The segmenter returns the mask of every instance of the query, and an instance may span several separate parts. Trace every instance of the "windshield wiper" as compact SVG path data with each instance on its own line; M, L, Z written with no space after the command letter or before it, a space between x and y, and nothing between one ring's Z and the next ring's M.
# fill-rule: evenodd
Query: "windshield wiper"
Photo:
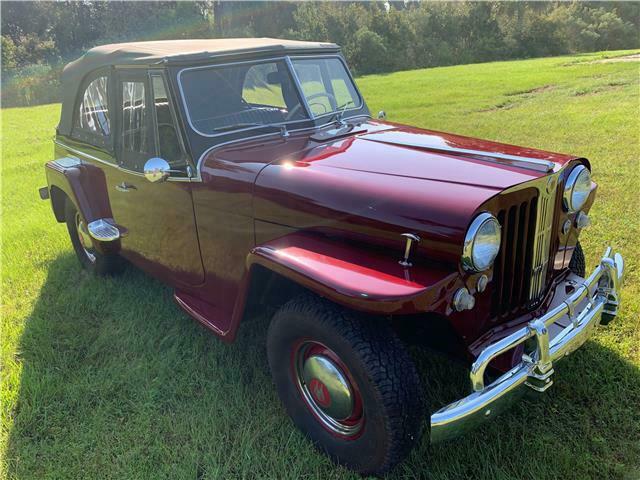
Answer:
M275 125L258 123L256 122L252 123L246 122L248 123L240 123L213 128L217 132L221 131L225 131L243 128L256 127L275 127Z
M339 106L333 114L331 118L330 122L336 122L340 124L344 123L343 122L343 116L347 108L350 104L354 104L355 106L354 101L350 100Z

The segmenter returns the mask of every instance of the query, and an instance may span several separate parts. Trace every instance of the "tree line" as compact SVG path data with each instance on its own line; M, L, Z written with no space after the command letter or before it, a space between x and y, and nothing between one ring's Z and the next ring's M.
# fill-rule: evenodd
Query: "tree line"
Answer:
M640 44L640 2L440 2L418 1L322 2L261 1L239 2L212 1L176 2L158 1L138 2L82 0L78 1L1 2L2 101L4 106L23 105L57 101L58 76L63 65L93 46L112 42L178 38L242 37L261 36L334 42L341 45L348 62L357 75L437 66L595 51L638 48Z

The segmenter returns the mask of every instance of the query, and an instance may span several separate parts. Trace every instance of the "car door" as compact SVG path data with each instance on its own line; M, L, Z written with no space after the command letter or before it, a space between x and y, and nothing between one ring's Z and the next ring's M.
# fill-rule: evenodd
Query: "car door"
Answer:
M115 222L126 230L122 238L122 255L134 264L153 275L175 286L201 284L205 278L201 259L194 214L190 183L191 170L181 138L166 81L161 71L154 72L138 69L133 70L118 70L116 74L116 156L119 169L110 169L107 180L110 202ZM149 159L163 155L171 167L171 173L167 181L152 183L144 177L144 165Z

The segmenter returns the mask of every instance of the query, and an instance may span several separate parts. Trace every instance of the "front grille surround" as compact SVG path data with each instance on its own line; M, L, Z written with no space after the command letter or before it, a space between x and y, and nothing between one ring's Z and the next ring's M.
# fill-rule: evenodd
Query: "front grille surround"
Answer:
M495 320L504 320L524 310L534 307L540 300L546 289L551 255L552 241L555 230L554 226L557 212L558 173L525 184L513 192L505 192L496 215L502 227L502 235L500 251L494 264L493 281L492 316Z

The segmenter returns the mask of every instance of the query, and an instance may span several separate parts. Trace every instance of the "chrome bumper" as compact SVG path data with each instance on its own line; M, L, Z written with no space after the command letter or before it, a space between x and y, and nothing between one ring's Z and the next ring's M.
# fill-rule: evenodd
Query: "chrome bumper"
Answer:
M542 316L531 321L524 327L485 348L472 365L470 374L473 393L440 409L431 416L431 442L433 443L460 435L500 412L524 390L523 385L541 393L553 384L553 363L580 347L594 331L598 323L608 324L618 313L619 296L624 274L624 264L622 256L609 247L593 273L586 280L574 275L571 281L576 287L572 293ZM485 386L484 378L486 369L492 360L501 354L529 340L535 338L535 350L524 354L520 363L490 384ZM550 341L549 328L562 320L566 326Z

